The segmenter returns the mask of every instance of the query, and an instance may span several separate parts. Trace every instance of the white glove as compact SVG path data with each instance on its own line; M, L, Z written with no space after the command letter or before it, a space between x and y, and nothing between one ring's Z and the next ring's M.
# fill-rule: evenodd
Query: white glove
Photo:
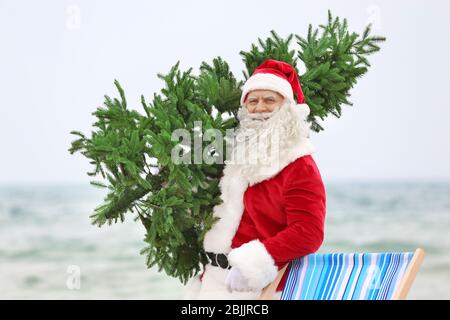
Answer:
M225 280L225 282L227 289L230 293L234 290L235 291L240 291L238 292L247 291L254 291L254 289L250 287L249 288L248 281L236 267L232 267L229 272Z

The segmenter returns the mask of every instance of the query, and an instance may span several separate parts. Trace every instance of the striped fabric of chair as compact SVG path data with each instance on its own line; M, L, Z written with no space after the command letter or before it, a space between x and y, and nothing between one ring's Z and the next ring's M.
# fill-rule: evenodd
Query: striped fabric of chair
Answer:
M414 255L414 252L401 252L399 253L339 253L313 254L291 261L289 268L289 273L280 300L388 300L392 299L401 282Z

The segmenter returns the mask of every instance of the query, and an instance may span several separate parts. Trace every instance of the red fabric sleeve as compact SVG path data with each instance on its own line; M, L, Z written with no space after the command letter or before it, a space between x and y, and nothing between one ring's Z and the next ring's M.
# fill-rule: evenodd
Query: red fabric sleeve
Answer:
M232 241L231 248L236 248L254 239L259 237L258 232L254 223L252 219L245 208L244 208L242 216L239 225L239 227Z
M326 198L324 185L317 167L314 162L306 162L300 161L298 166L292 172L288 178L283 194L285 202L285 208L287 220L287 227L273 236L262 241L267 251L271 255L279 269L291 260L316 252L320 247L324 238L324 224L326 208Z

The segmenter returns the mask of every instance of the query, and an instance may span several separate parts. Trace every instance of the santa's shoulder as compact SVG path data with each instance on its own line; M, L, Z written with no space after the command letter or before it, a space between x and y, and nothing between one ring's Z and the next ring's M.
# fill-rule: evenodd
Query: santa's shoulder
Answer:
M312 176L316 176L320 178L320 172L318 167L312 155L308 154L309 155L304 155L299 157L288 165L284 170L284 174L288 176L293 175L299 175L306 176L304 175Z

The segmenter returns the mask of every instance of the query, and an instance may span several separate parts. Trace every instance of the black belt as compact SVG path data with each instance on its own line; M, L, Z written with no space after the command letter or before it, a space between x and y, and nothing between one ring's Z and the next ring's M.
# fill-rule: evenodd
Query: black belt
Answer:
M211 264L211 265L220 267L224 269L230 269L231 267L229 264L228 260L226 255L222 253L218 254L211 252L206 252L210 260Z

